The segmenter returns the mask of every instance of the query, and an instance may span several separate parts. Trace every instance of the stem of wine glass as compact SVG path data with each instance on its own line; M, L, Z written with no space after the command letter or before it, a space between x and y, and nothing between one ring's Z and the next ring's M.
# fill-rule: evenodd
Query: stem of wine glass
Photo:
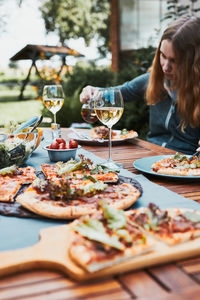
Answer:
M112 156L111 152L112 146L111 131L111 128L113 127L108 127L109 129L109 155L108 162L114 162L112 160Z
M54 123L56 123L56 112L54 115Z

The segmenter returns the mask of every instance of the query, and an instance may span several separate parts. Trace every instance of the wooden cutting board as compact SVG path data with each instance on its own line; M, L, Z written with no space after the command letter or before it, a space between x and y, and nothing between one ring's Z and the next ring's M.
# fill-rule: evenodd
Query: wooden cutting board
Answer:
M133 258L121 263L93 273L89 273L78 266L71 260L68 254L68 249L72 239L72 233L69 228L69 225L62 225L41 230L40 235L40 241L36 244L30 247L12 251L0 252L0 276L1 276L26 270L39 269L51 269L60 271L68 275L75 280L86 280L108 276L109 275L123 273L127 271L134 270L168 262L175 261L186 258L195 256L200 254L200 238L172 247L166 246L159 242L156 242L156 250L147 254Z

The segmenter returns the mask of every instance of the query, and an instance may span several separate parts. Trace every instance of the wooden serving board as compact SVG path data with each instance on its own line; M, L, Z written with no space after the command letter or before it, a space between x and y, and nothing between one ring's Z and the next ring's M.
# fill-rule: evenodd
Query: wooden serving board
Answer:
M200 238L172 247L166 246L159 242L156 242L156 250L147 254L130 259L119 264L117 264L97 272L90 273L77 266L70 258L68 254L68 249L72 239L72 233L68 224L49 228L41 230L40 235L40 241L36 244L30 247L12 251L0 252L0 276L23 271L25 270L40 269L51 269L60 271L68 275L75 280L86 280L108 276L110 275L123 273L127 271L134 270L168 262L175 261L186 258L195 256L200 254Z

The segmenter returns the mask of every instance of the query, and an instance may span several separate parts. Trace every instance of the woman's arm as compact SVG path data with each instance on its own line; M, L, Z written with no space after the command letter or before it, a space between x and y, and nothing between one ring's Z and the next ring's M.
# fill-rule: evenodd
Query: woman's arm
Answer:
M115 86L115 88L119 88L121 91L124 101L129 102L136 100L140 100L143 99L145 94L150 74L151 73L147 73L137 77L130 81L124 83L124 84L117 86ZM88 85L89 86L84 87L80 95L80 102L84 103L86 102L93 97L96 92L98 91L99 87L96 87Z

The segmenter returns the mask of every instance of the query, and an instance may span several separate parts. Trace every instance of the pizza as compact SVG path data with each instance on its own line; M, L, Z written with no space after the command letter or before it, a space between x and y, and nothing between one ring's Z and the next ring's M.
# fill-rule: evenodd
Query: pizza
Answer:
M103 200L99 205L97 213L79 218L70 224L71 240L68 250L69 256L73 262L88 272L95 272L113 265L142 255L148 252L160 253L164 248L166 252L168 247L172 247L183 242L193 240L200 236L200 212L194 210L175 208L161 209L151 202L148 207L141 207L134 210L122 211L108 206Z
M109 131L108 127L104 126L96 126L98 127L94 127L90 130L90 134L93 139L103 139L108 140L109 138ZM112 130L111 131L111 139L116 140L121 139L134 138L138 136L137 132L133 130L127 131L129 130L123 129L119 134L118 131Z
M196 237L200 236L200 212L186 209L177 208L159 209L160 208L151 202L148 207L149 208L142 207L136 210L130 211L129 217L132 222L136 224L146 232L150 233L153 237L160 240L169 245L175 245L195 238Z
M0 170L0 201L5 202L13 202L15 196L23 184L28 184L30 183L37 178L36 173L35 175L36 169L32 167L19 168L18 166L14 165L13 166L4 168Z
M174 156L168 157L160 160L156 162L152 165L152 170L157 173L160 174L168 175L189 176L200 176L200 159L198 156L194 156L191 160L188 156L184 155L181 155L177 152Z
M99 203L103 200L110 206L121 209L129 208L141 195L141 189L138 188L129 183L115 184L105 184L104 182L90 178L84 180L68 179L60 177L51 181L46 179L39 178L32 183L24 192L24 193L17 196L16 201L22 205L25 208L35 213L49 218L62 219L73 219L85 215L95 213L97 210Z
M102 181L108 183L115 183L118 181L118 177L117 173L100 164L95 164L89 159L85 159L83 155L79 155L80 159L78 162L72 159L66 162L67 163L59 162L54 165L46 164L42 164L41 167L42 170L47 179L52 180L57 180L58 177L61 177L69 179L76 182L84 180L90 176L91 176L96 180Z
M73 233L72 240L69 247L69 255L73 262L77 264L87 271L92 272L108 267L126 260L148 252L153 249L154 244L150 238L144 233L139 230L129 219L129 215L122 210L118 210L105 204L105 202L100 202L99 205L101 209L98 213L92 216L86 216L74 221L69 225Z

